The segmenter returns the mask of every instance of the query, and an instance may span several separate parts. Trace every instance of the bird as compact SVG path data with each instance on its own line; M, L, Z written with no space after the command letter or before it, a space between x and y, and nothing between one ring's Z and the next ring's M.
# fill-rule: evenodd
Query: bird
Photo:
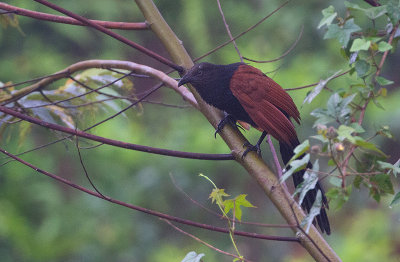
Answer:
M260 146L266 135L269 134L279 142L281 157L286 166L294 154L294 148L300 144L292 119L300 125L300 114L295 104L289 94L277 83L266 75L260 70L252 66L242 62L224 65L213 64L206 62L196 64L178 81L178 86L190 83L194 87L206 103L225 112L225 116L217 126L217 133L221 130L226 123L247 123L263 133L255 146L251 146L244 152L243 157L250 151L255 151L260 152ZM313 190L308 191L302 203L302 209L309 213L316 198L319 189L322 195L322 207L319 214L315 219L322 233L330 234L331 232L329 220L326 211L328 208L328 202L321 185L318 181ZM292 175L295 188L304 181L303 177L306 170L300 170ZM311 168L312 164L308 163L306 168Z

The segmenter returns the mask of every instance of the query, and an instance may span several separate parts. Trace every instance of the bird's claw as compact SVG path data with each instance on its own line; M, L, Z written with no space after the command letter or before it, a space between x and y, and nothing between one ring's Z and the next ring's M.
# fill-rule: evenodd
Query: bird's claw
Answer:
M221 132L224 127L227 123L234 125L235 125L236 121L231 115L227 114L228 115L225 115L223 119L218 123L216 130L214 134L215 138L216 138L217 134Z
M261 151L260 144L253 145L248 142L247 142L243 144L243 147L247 147L247 148L244 152L242 156L242 159L244 159L247 154L252 151L256 152L261 158Z

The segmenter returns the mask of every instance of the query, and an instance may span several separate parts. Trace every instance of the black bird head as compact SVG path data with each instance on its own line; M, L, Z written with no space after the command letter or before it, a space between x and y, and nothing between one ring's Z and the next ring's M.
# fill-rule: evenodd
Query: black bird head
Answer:
M198 86L205 83L203 82L206 81L210 74L217 65L212 64L205 62L194 65L185 75L184 75L178 83L178 86L185 85L183 84L190 83L194 85L194 86Z
M229 83L230 79L232 75L239 65L244 63L238 63L226 65L218 65L204 62L195 65L182 77L178 84L178 86L188 83L192 84L197 89L204 87L213 87L216 85L220 85L222 81Z

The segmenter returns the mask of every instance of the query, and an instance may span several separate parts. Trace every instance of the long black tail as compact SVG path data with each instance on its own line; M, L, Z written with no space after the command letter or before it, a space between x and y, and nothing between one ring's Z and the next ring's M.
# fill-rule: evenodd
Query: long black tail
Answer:
M323 205L321 209L320 214L316 216L316 220L320 229L321 229L322 233L326 232L326 234L330 235L330 226L327 214L325 209L327 209L328 205L326 197L324 191L318 181L315 188L307 192L307 193L302 203L302 207L305 211L309 212L315 200L318 190L320 190L322 194L322 199ZM285 165L287 164L294 154L293 149L294 147L285 143L280 143L280 150L282 159ZM293 174L293 180L295 188L296 186L303 182L303 176L306 170L302 170ZM307 168L312 168L312 164L310 162L307 164Z

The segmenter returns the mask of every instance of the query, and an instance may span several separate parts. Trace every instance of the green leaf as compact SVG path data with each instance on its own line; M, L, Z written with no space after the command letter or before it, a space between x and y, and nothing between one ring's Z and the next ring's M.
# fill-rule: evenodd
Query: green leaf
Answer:
M366 8L361 8L359 5L355 4L345 1L345 6L349 9L351 9L361 11L369 18L373 20L383 15L387 12L386 5L379 6L377 7L373 7L365 9Z
M206 255L202 253L198 254L196 252L192 251L188 253L187 253L185 257L181 262L201 262L201 258L205 256Z
M299 199L299 205L301 205L308 191L309 191L315 188L315 186L318 181L318 177L317 172L319 171L319 167L318 158L313 165L312 171L311 172L307 170L304 174L303 179L305 180L297 186L293 196L300 194Z
M293 150L294 154L292 158L289 160L288 164L292 163L290 162L298 158L304 154L304 153L308 151L310 147L309 140L305 140Z
M311 103L311 102L322 90L330 80L331 80L338 75L341 71L340 69L339 71L338 71L326 79L325 80L321 79L316 87L312 89L313 90L309 92L303 102L303 104L307 102L307 103Z
M342 179L336 176L331 176L329 179L330 184L334 185L332 186L341 187L342 185L342 181L343 183Z
M354 144L355 143L355 139L352 135L355 131L355 129L349 126L342 125L341 124L337 130L338 135L338 139L341 141L343 141L345 139L349 140L350 142Z
M386 158L388 157L385 153L376 147L376 145L370 142L366 141L361 137L357 136L355 136L354 139L355 139L355 143L354 144L360 147L374 151L378 153L382 156Z
M310 158L310 154L306 154L302 159L297 160L293 160L290 165L290 167L283 175L280 180L280 183L282 183L294 173L305 168L306 167L308 163Z
M354 32L360 31L361 29L359 26L354 23L354 19L350 19L341 27L340 27L336 24L332 24L328 26L328 30L324 36L324 39L328 39L337 38L339 42L342 46L347 46L348 43L350 39L351 34Z
M367 74L370 68L370 64L364 60L360 59L355 64L355 69L357 73L358 77L362 78L366 77Z
M242 211L241 207L256 207L250 203L246 198L247 194L242 194L233 199L226 200L223 202L224 210L225 214L228 214L229 211L233 209L235 210L235 218L241 221L242 215Z
M371 41L366 41L368 40L358 38L354 40L350 49L350 52L354 52L362 50L368 50L371 44Z
M380 76L377 76L376 79L377 83L382 86L389 85L394 83L394 81L392 81Z
M378 50L381 52L384 52L392 49L393 48L392 45L391 45L388 43L384 41L380 41L382 42L379 42L378 46Z
M218 205L223 206L223 197L231 196L229 194L225 193L224 189L219 189L214 188L209 196L212 200L212 203L216 202Z
M390 176L386 174L379 174L370 178L371 183L373 183L374 188L378 190L376 193L380 195L383 194L394 194L393 184L392 183L390 179ZM378 200L377 200L378 202L380 201Z
M320 190L318 190L315 201L314 202L309 212L300 225L305 228L306 233L308 233L311 225L315 217L320 214L320 211L322 207L322 195Z
M393 136L389 128L389 126L382 126L380 130L377 133L388 138L392 139L393 137Z
M361 176L355 176L354 180L353 181L353 185L358 189L360 189L360 186L363 181L363 177Z
M318 108L311 112L311 115L317 118L314 124L314 127L320 124L324 125L334 121L338 121L340 123L345 123L349 120L352 110L348 106L357 94L354 94L344 98L341 98L339 94L335 92L329 99L327 103L327 109L322 109Z
M362 127L362 126L355 122L354 122L350 124L350 127L354 129L356 133L364 133L365 131Z
M329 26L332 22L335 17L337 16L337 12L334 12L335 10L333 6L332 5L322 10L323 17L320 22L317 28L319 29L320 28L325 25Z
M393 164L381 161L378 160L377 162L380 168L384 170L388 173L386 174L392 173L396 178L399 173L400 175L400 166L399 168L400 163L400 159L394 164Z
M352 190L352 186L350 185L344 189L336 187L335 188L331 188L326 194L326 196L330 199L330 203L332 203L334 207L335 210L339 210L343 205L345 203L349 200L349 196L350 196Z
M390 204L389 206L392 207L394 205L399 203L400 201L400 192L397 192Z
M365 13L367 17L373 20L374 20L387 13L387 7L386 5L382 5L377 7L372 7L365 10Z
M390 19L393 24L396 24L400 19L400 1L398 0L389 0L387 3L387 12Z
M350 9L362 11L366 10L362 8L358 5L347 1L346 1L344 3L347 8Z
M317 119L314 124L313 127L315 127L320 124L322 124L324 125L329 123L335 120L335 118L331 115L330 115L326 109L316 108L318 109L313 110L310 114L316 118L318 118Z

